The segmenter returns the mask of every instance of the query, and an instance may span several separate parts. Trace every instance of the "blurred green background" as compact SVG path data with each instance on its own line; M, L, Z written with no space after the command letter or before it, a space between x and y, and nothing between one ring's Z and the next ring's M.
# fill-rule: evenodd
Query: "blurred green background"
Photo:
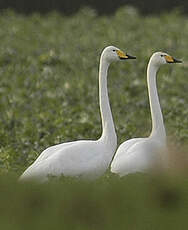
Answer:
M37 229L43 230L47 229L51 229L100 230L112 230L117 229L122 230L126 229L139 230L164 230L168 229L175 230L179 229L186 230L187 226L188 190L188 183L187 178L173 177L149 177L145 175L131 175L121 180L115 177L105 177L91 183L77 180L66 179L61 183L53 182L41 186L34 184L21 184L18 186L13 179L0 178L0 228L7 230L15 230L26 229L30 230Z
M103 15L112 14L119 8L125 5L129 5L134 7L139 10L142 14L153 14L153 13L157 14L171 10L175 8L180 9L183 13L188 14L188 2L184 0L161 0L155 1L145 0L139 1L141 0L117 0L119 1L99 0L34 0L30 1L20 0L0 0L0 9L13 9L17 11L25 14L29 14L33 12L37 12L44 13L49 12L55 10L64 14L69 15L76 13L77 11L85 6L87 6L96 10L98 14Z
M70 16L54 12L43 15L36 13L26 16L10 10L2 11L0 17L0 147L0 229L49 229L61 227L67 229L144 229L187 229L187 199L188 195L187 174L188 114L188 88L186 70L188 66L187 55L188 19L177 9L170 12L157 15L143 16L134 7L121 7L110 16L100 15L94 10L90 8L82 8L76 13ZM110 68L108 82L110 100L119 144L129 138L147 136L151 129L151 123L146 82L146 68L150 55L156 51L165 51L184 62L180 65L167 65L162 67L158 75L158 84L159 94L169 141L176 145L179 151L175 152L176 160L175 165L186 168L185 173L178 175L149 177L145 175L132 175L121 180L107 173L104 177L93 183L89 183L62 178L61 182L52 181L52 184L41 186L28 184L19 186L16 181L18 176L36 159L40 152L49 146L67 141L79 139L97 139L101 133L101 124L98 100L98 69L100 54L103 48L108 45L114 45L134 56L138 59L125 62L114 63ZM9 179L8 174L12 175Z

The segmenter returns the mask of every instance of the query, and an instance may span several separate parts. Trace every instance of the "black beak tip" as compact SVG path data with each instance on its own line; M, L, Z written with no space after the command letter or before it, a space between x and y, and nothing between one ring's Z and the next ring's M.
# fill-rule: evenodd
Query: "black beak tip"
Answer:
M182 61L180 60L174 59L174 63L182 63Z
M136 59L136 57L135 56L127 55L128 59Z

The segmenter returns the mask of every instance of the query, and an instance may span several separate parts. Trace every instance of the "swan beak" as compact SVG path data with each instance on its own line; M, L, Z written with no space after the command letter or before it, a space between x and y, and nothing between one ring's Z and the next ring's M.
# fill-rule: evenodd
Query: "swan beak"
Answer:
M165 58L167 63L182 63L182 61L176 59L169 55L166 55Z
M136 59L136 57L135 56L131 56L127 54L126 57L127 55L128 59Z
M120 59L135 59L137 58L124 53L123 51L119 50L118 50L116 51L118 56L119 56Z

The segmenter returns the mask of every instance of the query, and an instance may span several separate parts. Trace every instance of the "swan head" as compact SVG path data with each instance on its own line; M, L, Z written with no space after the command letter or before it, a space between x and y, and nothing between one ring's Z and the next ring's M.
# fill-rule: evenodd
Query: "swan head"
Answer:
M101 55L101 58L107 61L109 64L115 61L123 60L132 59L136 59L136 57L131 56L126 53L122 51L118 48L114 46L109 46L107 47L103 50L103 51Z
M171 63L181 63L182 61L176 59L170 55L166 53L162 52L157 52L155 53L151 56L150 61L151 62L157 66L159 67L160 66L164 64Z

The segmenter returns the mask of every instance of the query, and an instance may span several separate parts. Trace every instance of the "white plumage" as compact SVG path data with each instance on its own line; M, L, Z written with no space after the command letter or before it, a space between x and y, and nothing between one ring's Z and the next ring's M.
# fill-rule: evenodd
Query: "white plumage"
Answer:
M109 66L112 62L117 61L121 59L129 59L134 58L124 53L120 50L113 46L109 46L104 49L101 55L100 61L99 74L99 95L100 109L102 120L102 133L101 137L97 140L82 140L71 142L61 144L50 147L43 151L41 154L29 168L21 175L20 180L36 179L40 182L44 182L48 180L48 176L59 176L61 175L75 177L81 177L85 178L94 179L102 175L106 170L109 166L117 146L117 139L110 107L107 88L107 74Z
M171 56L165 53L161 52L155 52L151 57L148 65L147 72L147 79L149 98L151 112L152 122L152 131L149 137L145 138L136 138L126 141L120 145L111 164L111 172L124 176L130 173L140 172L144 172L147 170L154 169L160 167L164 168L167 164L168 158L167 153L166 138L166 134L164 124L157 91L156 82L156 75L158 70L161 65L168 63L182 62L175 59Z

